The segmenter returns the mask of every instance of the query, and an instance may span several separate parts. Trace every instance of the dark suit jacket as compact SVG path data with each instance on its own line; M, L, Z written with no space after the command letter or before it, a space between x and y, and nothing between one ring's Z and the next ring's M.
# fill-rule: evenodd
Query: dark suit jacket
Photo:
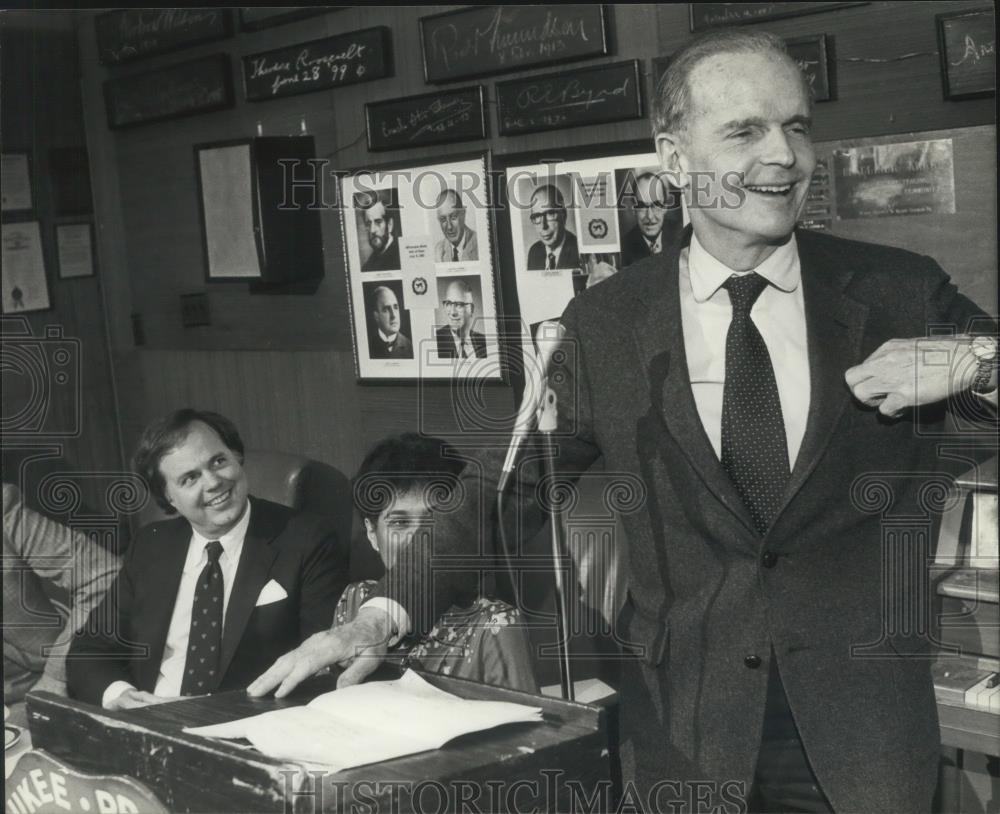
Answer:
M363 266L362 271L376 271L397 270L401 269L398 239L394 235L391 244L381 252L372 254Z
M560 269L574 269L580 267L577 239L573 233L566 230L564 242L557 266ZM548 250L541 241L536 241L529 249L527 264L528 270L545 270Z
M626 233L621 242L622 260L623 266L627 267L644 258L650 256L649 247L641 231L638 226L635 226ZM661 252L664 245L663 240L661 242Z
M436 330L437 352L439 358L459 358L451 331L447 325ZM475 331L470 331L470 338L476 358L485 358L487 354L485 335Z
M401 332L397 334L392 350L388 349L377 330L369 332L368 336L370 359L389 359L394 358L413 359L413 354L412 344L407 336Z
M933 321L964 328L978 308L959 294L935 261L909 252L804 232L799 237L812 393L806 431L781 510L762 539L702 428L689 383L680 309L677 244L573 298L564 313L566 364L549 376L559 400L559 468L568 473L582 473L600 454L634 499L622 513L627 539L628 599L623 613L624 635L641 657L627 661L620 693L623 776L645 790L659 780L736 782L749 792L761 738L769 666L773 652L812 766L836 811L928 811L937 776L940 737L928 661L900 656L926 649L926 638L907 638L902 631L929 617L926 563L930 518L927 485L946 487L933 441L944 429L945 405L937 404L891 422L852 399L843 374L890 338L924 336ZM442 517L437 539L456 547L476 539L482 513L476 495L492 495L495 479L503 452L482 467L469 466L463 475L467 509ZM887 619L883 592L889 577L911 586L917 605L898 618L899 593ZM909 545L890 535L885 520L891 503L892 518L918 517ZM535 487L523 477L516 486L526 501ZM749 655L760 656L758 668L744 664ZM674 793L664 788L660 806Z
M331 626L336 603L348 580L347 542L340 544L327 519L295 512L270 501L251 498L252 512L226 614L223 638L219 691L244 688L280 656L297 646L305 638ZM75 636L67 663L69 695L99 706L104 690L115 680L124 680L145 691L154 691L191 533L190 524L180 517L144 526L128 550L120 574L101 605L91 614L86 627ZM261 589L272 579L287 592L287 598L255 608ZM118 636L109 635L107 620L112 620Z

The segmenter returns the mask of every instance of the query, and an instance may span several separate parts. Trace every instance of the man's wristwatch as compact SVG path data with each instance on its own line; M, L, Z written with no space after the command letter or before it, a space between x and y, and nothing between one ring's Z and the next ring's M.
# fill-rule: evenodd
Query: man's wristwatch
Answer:
M984 393L996 388L996 384L992 384L998 361L998 343L997 338L989 336L976 336L970 340L970 349L976 358L977 362L977 369L970 389L977 393Z

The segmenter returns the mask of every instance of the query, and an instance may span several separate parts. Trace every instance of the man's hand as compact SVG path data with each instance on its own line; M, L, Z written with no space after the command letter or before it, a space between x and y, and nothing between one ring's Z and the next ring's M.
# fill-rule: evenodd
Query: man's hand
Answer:
M586 287L589 288L616 274L618 270L612 265L603 261L598 261L592 264L587 279Z
M124 710L140 708L150 705L163 703L175 700L174 698L158 696L148 692L141 691L137 689L127 689L110 702L107 708L111 710Z
M335 664L347 668L338 679L338 689L359 683L380 665L385 656L392 629L391 617L380 608L362 608L352 622L335 629L315 634L306 640L296 649L282 656L247 688L251 696L262 696L277 687L275 696L279 698L286 696L304 680L324 668Z
M883 415L894 416L907 408L939 401L967 390L973 382L977 368L977 361L969 346L969 337L894 339L883 344L862 363L845 371L845 380L856 398L869 406L876 407Z

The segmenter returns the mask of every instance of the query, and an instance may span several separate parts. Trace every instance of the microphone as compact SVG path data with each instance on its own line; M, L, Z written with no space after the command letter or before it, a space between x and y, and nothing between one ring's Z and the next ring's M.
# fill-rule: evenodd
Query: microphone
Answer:
M507 453L498 482L497 491L501 493L505 491L515 467L517 457L524 442L535 427L537 413L548 391L547 378L552 357L561 344L565 333L565 328L560 322L548 320L540 323L535 339L539 350L534 354L530 339L525 342L521 352L525 362L525 386Z

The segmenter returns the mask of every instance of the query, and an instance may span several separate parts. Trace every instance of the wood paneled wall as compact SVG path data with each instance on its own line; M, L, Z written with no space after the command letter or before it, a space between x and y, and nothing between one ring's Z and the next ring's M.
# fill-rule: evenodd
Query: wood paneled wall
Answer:
M326 277L314 296L253 297L241 285L205 284L192 144L254 135L297 134L303 128L316 138L318 153L340 169L440 157L444 153L486 149L507 153L649 138L648 119L485 141L432 149L369 154L365 146L363 102L428 91L423 78L417 19L451 7L407 6L358 6L109 70L97 63L91 15L80 15L80 73L98 209L102 271L108 291L108 320L120 393L120 419L128 446L144 423L165 410L187 403L220 409L233 417L251 445L306 453L351 471L371 443L389 431L423 427L442 433L456 428L448 387L358 386L354 377L339 224L335 211L323 213ZM878 2L762 25L783 36L824 33L833 38L839 101L816 106L817 139L825 140L995 123L994 99L948 102L942 100L934 14L982 5L979 0L956 2ZM387 25L392 33L396 76L369 83L260 103L243 102L238 66L242 55L374 25ZM219 51L231 54L238 98L234 109L117 132L107 130L101 83L110 76L145 70ZM612 6L612 54L606 61L638 57L648 75L652 57L673 52L690 38L687 4ZM214 325L185 331L180 326L179 294L208 289ZM508 387L485 388L483 409L500 417L512 413L513 397ZM131 314L141 313L147 344L137 349L132 342ZM492 77L486 77L491 133L497 133ZM961 283L963 270L950 270Z
M102 283L108 274L122 273L99 265L95 277L59 280L54 226L62 222L79 222L88 216L59 216L55 204L55 182L49 157L52 149L85 147L78 67L76 20L68 13L51 12L42 16L6 11L0 18L0 126L4 152L30 152L32 169L33 212L16 214L17 219L39 221L52 309L16 317L25 320L31 337L23 340L10 335L18 327L13 321L4 321L4 363L2 372L4 480L20 483L30 502L43 474L73 471L85 504L96 511L105 506L106 474L121 471L121 462L112 374L102 296ZM39 360L57 342L80 359L80 375L62 385L53 379L57 369L49 366L44 383L24 375L17 346L28 345ZM60 435L19 431L20 422L10 420L37 397L47 416L42 427L59 431ZM79 424L83 432L67 437L62 434ZM48 330L60 331L62 339L45 338ZM43 455L20 472L20 462Z

